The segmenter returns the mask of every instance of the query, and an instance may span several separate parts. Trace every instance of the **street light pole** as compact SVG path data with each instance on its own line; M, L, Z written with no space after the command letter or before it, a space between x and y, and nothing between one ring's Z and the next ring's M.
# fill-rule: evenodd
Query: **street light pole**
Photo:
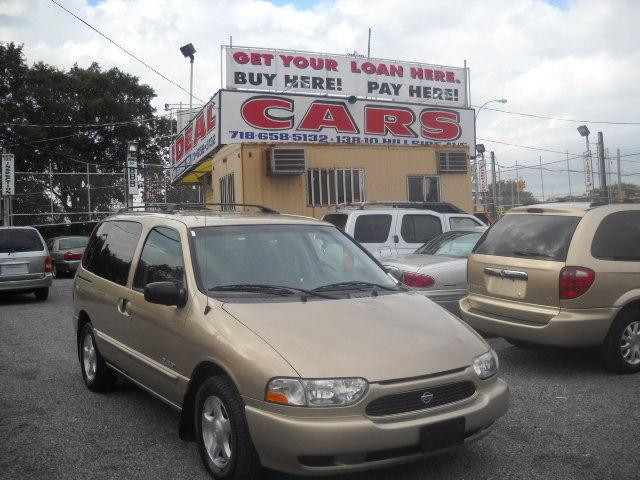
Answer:
M191 115L191 110L193 106L193 78L194 56L196 50L192 43L190 43L179 48L184 57L190 59L190 80L189 101L189 105L190 113Z

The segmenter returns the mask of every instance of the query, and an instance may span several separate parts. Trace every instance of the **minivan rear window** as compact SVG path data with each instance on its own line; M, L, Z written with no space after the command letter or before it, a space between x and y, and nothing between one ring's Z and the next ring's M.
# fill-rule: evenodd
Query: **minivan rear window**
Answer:
M592 256L599 259L617 261L640 261L640 211L622 211L608 215L600 224L595 234L591 249Z
M348 215L344 214L339 214L335 213L333 214L327 214L323 217L323 221L331 223L341 230L344 231L348 217Z
M540 260L565 261L572 237L581 217L552 215L516 214L510 214L503 217L486 232L475 247L474 253L508 257L530 258Z
M11 229L0 229L0 253L18 252L25 251L43 251L44 247L43 243L36 231L29 229L9 228Z

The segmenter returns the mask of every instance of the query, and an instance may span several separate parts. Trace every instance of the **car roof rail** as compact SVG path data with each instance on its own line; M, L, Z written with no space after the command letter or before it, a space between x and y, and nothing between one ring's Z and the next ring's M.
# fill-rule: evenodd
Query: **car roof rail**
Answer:
M167 205L167 212L173 212L181 210L197 209L206 210L208 206L229 207L233 208L237 207L254 208L258 209L262 213L279 214L279 212L269 207L257 204L250 204L230 202L205 202L203 203L175 203Z
M401 201L365 201L363 202L351 202L341 203L336 206L336 210L342 207L352 207L363 210L371 206L387 206L393 208L408 208L430 210L440 213L468 213L458 207L448 202L423 202Z
M275 210L265 206L257 204L251 204L228 202L214 203L216 202L200 202L190 203L187 202L183 203L149 203L142 205L122 207L116 213L122 213L132 211L144 211L168 213L184 210L206 210L208 206L230 207L234 208L239 207L257 208L261 213L279 214L279 212Z

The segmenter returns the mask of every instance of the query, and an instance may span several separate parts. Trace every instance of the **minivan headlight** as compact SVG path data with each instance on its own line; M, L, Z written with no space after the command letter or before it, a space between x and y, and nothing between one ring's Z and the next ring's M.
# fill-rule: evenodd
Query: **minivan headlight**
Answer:
M368 388L368 382L362 378L314 379L303 379L277 378L270 381L267 387L265 398L268 402L288 405L312 407L322 407L345 406L351 405L359 401L364 395Z
M499 365L499 363L497 355L493 349L492 349L487 352L475 358L473 363L473 367L475 372L480 379L487 379L491 377L497 373Z

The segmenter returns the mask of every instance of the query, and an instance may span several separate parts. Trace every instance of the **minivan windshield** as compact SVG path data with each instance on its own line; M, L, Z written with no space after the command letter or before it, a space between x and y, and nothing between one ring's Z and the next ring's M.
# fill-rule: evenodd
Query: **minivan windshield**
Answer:
M37 232L31 229L10 228L8 229L0 229L0 253L31 251L44 251L44 245Z
M484 232L449 231L442 234L434 238L416 250L415 254L439 255L461 257L468 257L478 241Z
M480 254L510 257L530 258L537 260L565 261L572 237L581 217L558 215L521 214L508 214L495 223L484 235L477 244L473 252Z
M319 292L377 287L385 290L398 290L397 283L357 245L334 227L317 225L278 224L274 225L250 225L218 226L193 228L192 233L195 256L195 266L204 290L213 295L219 295L223 292L233 291L258 292L257 286L283 287L300 292L305 290ZM274 287L260 291L267 294L277 293Z

